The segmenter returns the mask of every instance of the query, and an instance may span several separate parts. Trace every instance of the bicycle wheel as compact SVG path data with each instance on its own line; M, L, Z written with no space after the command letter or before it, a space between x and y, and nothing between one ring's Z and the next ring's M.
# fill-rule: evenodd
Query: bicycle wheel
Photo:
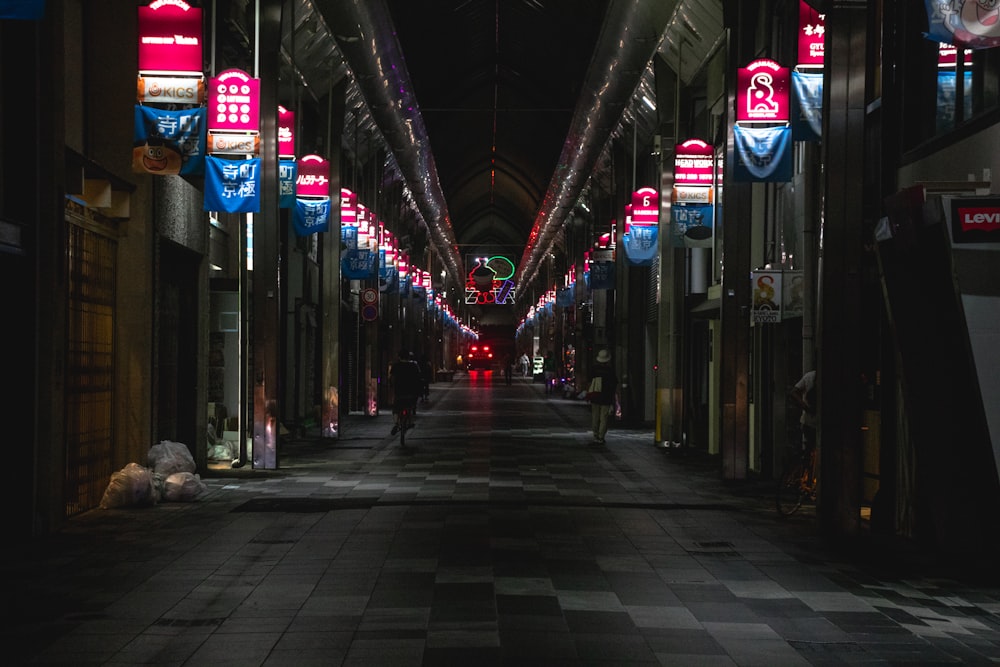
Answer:
M786 467L779 479L776 491L776 508L778 513L783 516L789 516L795 513L801 506L805 495L803 489L802 483L805 471L803 462L799 460L793 460Z
M410 409L404 408L400 413L399 417L400 427L399 433L400 439L400 447L406 447L405 443L406 433L409 427L410 417Z

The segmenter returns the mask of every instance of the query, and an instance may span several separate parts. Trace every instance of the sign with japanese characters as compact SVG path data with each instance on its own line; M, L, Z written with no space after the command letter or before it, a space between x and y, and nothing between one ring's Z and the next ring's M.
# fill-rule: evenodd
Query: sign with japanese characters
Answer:
M302 157L298 162L298 174L296 182L296 193L298 197L329 197L330 166L328 161L320 156L312 154Z
M132 165L135 172L157 175L200 175L204 169L205 141L205 108L178 110L165 110L135 104Z
M286 158L294 158L295 154L295 140L294 136L295 118L295 113L279 105L278 110L278 149L279 157Z
M232 213L255 213L260 211L260 158L232 160L210 156L206 156L204 210Z
M304 199L298 198L296 202L293 219L294 229L298 236L306 236L320 232L328 232L331 203L329 199Z
M798 65L803 66L816 66L821 67L824 63L825 14L820 13L803 0L799 0Z
M773 60L759 59L738 70L737 79L737 101L736 118L737 122L763 122L767 123L788 122L790 114L789 94L790 86L790 71Z
M138 68L140 72L181 72L186 73L203 72L202 9L191 6L181 0L156 0L148 5L138 7Z

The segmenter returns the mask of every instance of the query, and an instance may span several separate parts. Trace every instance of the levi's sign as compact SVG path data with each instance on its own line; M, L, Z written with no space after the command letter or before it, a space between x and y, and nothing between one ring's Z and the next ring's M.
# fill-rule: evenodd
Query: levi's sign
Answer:
M952 210L952 237L956 243L995 242L1000 241L1000 198L956 198L951 200Z

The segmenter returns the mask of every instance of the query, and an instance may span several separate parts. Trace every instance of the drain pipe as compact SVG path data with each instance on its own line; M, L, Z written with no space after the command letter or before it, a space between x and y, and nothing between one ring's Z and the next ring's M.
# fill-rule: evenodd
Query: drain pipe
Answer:
M541 261L550 250L567 216L572 210L613 131L618 125L650 60L656 53L663 34L677 4L677 0L611 0L582 91L577 103L565 143L548 189L543 199L517 271L517 284L524 286L531 283L536 277Z
M374 119L391 150L426 226L434 249L455 286L464 285L459 253L443 192L441 188L427 133L393 24L383 0L316 0L315 4L326 22L333 30L339 48L350 68L356 75L359 88Z

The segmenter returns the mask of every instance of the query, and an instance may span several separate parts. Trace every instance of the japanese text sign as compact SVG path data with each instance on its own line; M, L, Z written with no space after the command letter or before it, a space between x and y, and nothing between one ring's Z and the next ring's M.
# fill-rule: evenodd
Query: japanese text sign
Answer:
M294 112L279 105L278 112L278 153L280 157L293 157L295 154L295 142L294 138L295 116Z
M317 155L306 155L298 161L298 173L296 185L297 196L314 196L329 197L330 166L328 161Z
M823 66L824 60L825 16L814 9L804 0L799 0L798 66Z

